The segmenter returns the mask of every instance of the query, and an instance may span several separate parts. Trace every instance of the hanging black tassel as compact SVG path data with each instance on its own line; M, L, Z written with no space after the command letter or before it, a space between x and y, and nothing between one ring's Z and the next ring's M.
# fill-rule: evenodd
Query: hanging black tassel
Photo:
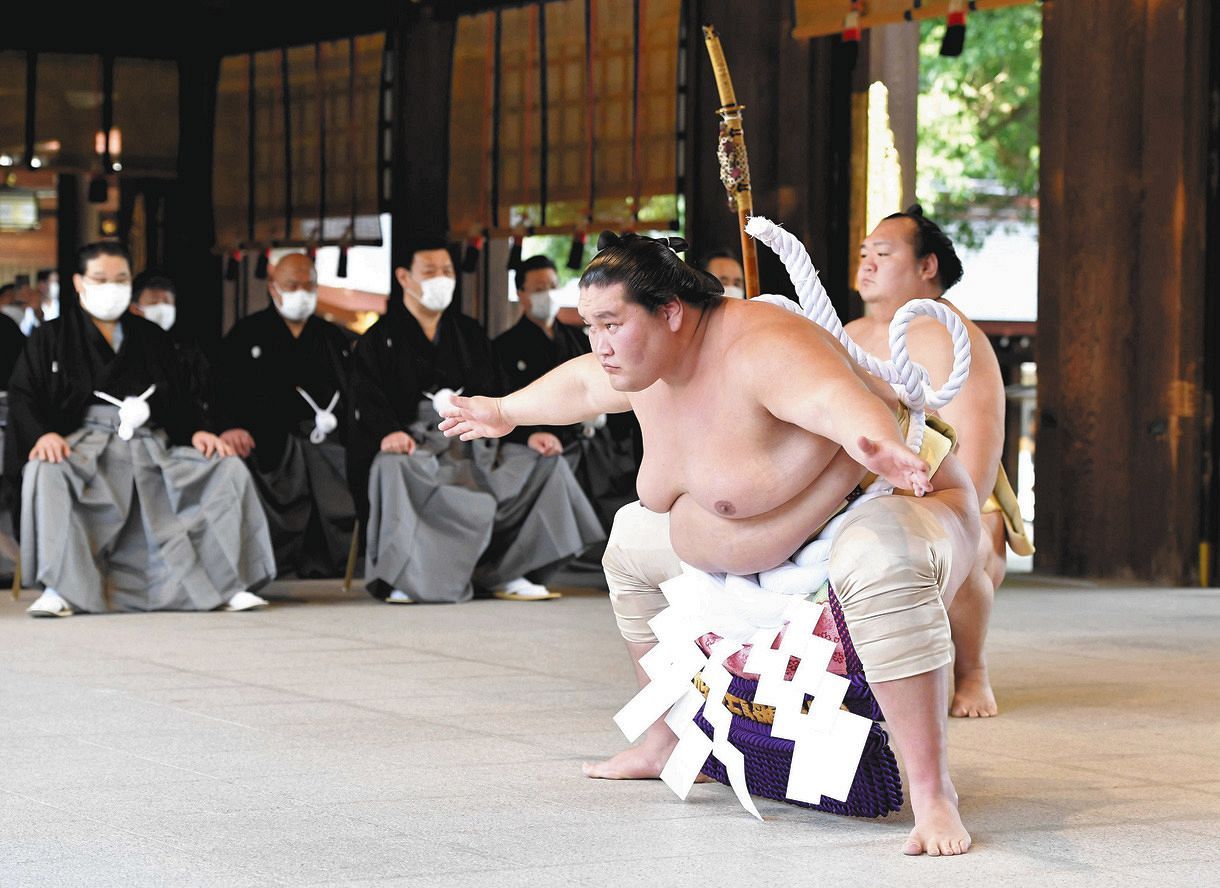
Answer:
M939 54L944 57L957 57L962 54L966 37L966 13L964 3L956 2L951 4L947 20L947 26Z
M255 270L255 278L261 280L266 280L268 276L268 272L270 253L270 249L263 249L259 254Z
M241 251L233 251L227 254L227 258L225 272L225 279L229 281L237 281L240 276L240 267L242 256Z
M88 190L88 202L95 204L103 204L107 202L109 195L109 186L107 180L104 175L94 175L90 180Z
M336 275L340 278L346 278L348 275L348 245L341 245L339 249L339 254Z
M513 234L507 264L507 268L510 272L515 271L522 264L523 236L519 234Z
M837 49L843 61L844 67L848 70L854 70L858 58L861 35L859 20L858 4L853 1L851 12L845 17L844 28Z
M581 270L584 265L584 257L587 234L583 231L579 231L574 234L567 263L567 267L572 270L577 271Z
M468 274L477 272L480 255L484 240L483 236L476 236L467 239L464 249L461 266L462 272Z

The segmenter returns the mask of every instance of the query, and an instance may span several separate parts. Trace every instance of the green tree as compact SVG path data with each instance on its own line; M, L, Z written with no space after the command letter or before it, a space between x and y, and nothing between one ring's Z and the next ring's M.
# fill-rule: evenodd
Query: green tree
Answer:
M1039 3L970 14L965 49L960 57L941 57L939 51L945 28L944 20L924 21L921 26L917 175L917 192L928 213L943 222L954 238L967 247L978 247L987 234L1006 223L1036 220L1038 194L1041 9Z

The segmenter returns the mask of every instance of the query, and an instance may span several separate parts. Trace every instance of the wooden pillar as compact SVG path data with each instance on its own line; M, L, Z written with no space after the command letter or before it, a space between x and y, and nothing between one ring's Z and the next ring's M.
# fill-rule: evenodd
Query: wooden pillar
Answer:
M919 52L920 26L916 20L871 28L864 35L866 65L869 83L882 81L888 90L888 115L901 170L901 205L893 208L892 213L904 209L916 201L916 154L918 134Z
M389 207L392 217L392 255L399 256L407 243L420 237L446 235L448 231L449 108L451 89L451 72L456 23L455 18L435 18L430 10L426 8L406 17L394 32L395 66L393 78L393 150Z
M1197 576L1202 470L1203 255L1207 86L1208 3L1204 0L1120 0L1104 5L1044 0L1039 294L1036 567L1058 574L1187 584Z
M213 176L213 146L217 84L219 76L219 56L197 55L179 60L179 139L177 184L169 193L166 208L165 263L177 286L178 326L183 333L197 338L207 350L218 344L223 331L223 286L221 257L211 252L215 241L212 188Z
M80 208L81 198L80 177L74 173L59 173L56 178L57 199L56 206L57 258L56 262L59 274L61 291L73 288L72 277L77 271L77 252L83 244L81 229L81 215Z

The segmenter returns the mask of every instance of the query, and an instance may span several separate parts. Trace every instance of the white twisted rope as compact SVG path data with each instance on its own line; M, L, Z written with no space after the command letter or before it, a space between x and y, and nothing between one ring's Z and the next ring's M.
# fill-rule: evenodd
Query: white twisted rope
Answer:
M780 257L794 284L800 304L800 313L828 331L842 343L854 360L871 373L893 386L910 413L907 444L915 452L920 451L926 422L926 411L941 409L959 393L968 375L971 359L969 333L961 319L945 305L934 300L923 299L907 302L895 315L889 327L891 361L881 361L858 346L846 333L802 243L790 233L763 217L755 216L747 223L746 232L765 244ZM952 338L954 355L952 373L942 388L932 391L928 371L910 358L906 343L907 330L911 321L918 315L930 316L947 327ZM777 297L790 307L792 301Z

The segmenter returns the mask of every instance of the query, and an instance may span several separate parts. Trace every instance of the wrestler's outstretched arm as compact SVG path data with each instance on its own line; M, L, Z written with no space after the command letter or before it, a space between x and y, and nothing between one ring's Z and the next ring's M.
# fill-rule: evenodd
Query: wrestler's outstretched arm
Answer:
M502 437L519 425L547 425L560 426L594 418L603 413L628 412L633 408L626 394L614 390L595 355L587 354L564 363L525 388L501 398L455 396L439 427L447 437L458 436L464 441L487 437Z
M847 353L822 330L806 325L791 325L782 336L748 343L749 354L744 356L753 368L767 368L751 374L761 404L776 417L838 443L857 462L895 486L923 495L932 491L928 465L907 447L893 413L883 400L866 385Z

